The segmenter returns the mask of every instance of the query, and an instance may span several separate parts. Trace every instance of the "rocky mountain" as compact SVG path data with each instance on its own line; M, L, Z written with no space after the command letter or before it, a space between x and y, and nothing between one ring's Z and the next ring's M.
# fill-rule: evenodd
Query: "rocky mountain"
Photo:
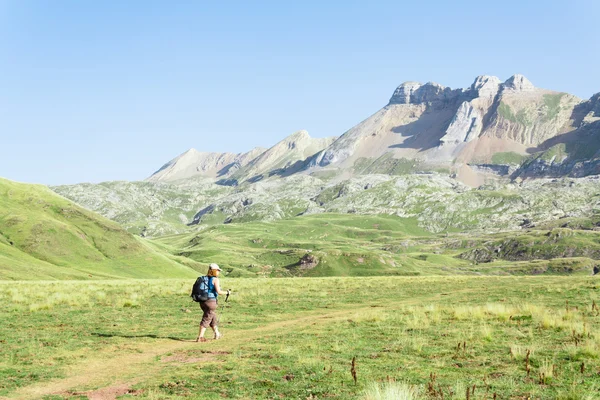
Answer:
M199 152L193 148L189 150L167 163L146 180L150 182L170 182L195 177L205 177L218 179L224 184L236 184L246 180L257 181L271 175L280 174L284 171L289 174L294 165L301 165L302 161L330 145L336 139L335 137L316 139L309 136L308 132L303 130L294 133L268 149L256 148L246 153L237 154L229 153L213 153Z
M573 113L576 123L577 129L549 139L540 144L532 155L524 161L518 170L513 173L512 178L560 177L579 177L600 174L600 92L588 100L577 105Z
M214 224L260 220L267 221L314 213L394 214L417 219L421 227L430 231L517 229L532 223L569 217L588 217L598 214L598 181L594 175L600 175L600 93L585 101L569 94L538 88L520 74L503 81L494 76L479 76L467 89L451 89L435 83L404 82L395 90L386 106L337 138L313 139L304 131L296 132L267 150L257 149L244 154L187 152L169 162L144 182L112 182L95 185L58 186L52 189L64 196L123 224L130 232L153 236L183 232Z
M338 138L332 137L319 139L311 138L307 132L303 130L294 133L261 154L251 161L245 166L234 172L230 178L237 183L246 180L251 182L255 182L272 175L289 175L299 171L303 166L303 161L327 147Z
M556 137L568 140L567 134L576 130L593 120L595 97L587 102L568 94L537 88L522 75L514 75L504 82L493 76L479 76L468 89L453 89L434 83L405 82L397 88L386 106L348 131L328 147L308 161L309 170L326 169L351 169L358 173L366 169L370 172L390 173L404 160L415 160L411 165L418 165L421 170L443 167L450 169L458 179L475 187L485 181L485 171L469 166L474 165L498 164L496 158L508 155L521 161L539 151L539 147ZM580 117L584 109L588 111L587 121Z
M528 177L585 176L598 173L599 161L594 159L600 148L599 93L586 102L570 94L535 87L528 79L521 75L514 75L503 82L495 76L478 76L467 89L453 89L434 83L405 82L394 91L387 105L337 138L313 139L304 131L297 132L267 150L258 149L242 154L201 153L192 149L171 161L150 177L148 181L171 181L196 176L216 178L223 184L229 185L247 181L253 182L273 176L278 177L299 173L332 173L346 178L361 174L382 173L394 175L443 169L462 182L474 187L501 176L507 178ZM559 157L553 157L558 150Z
M216 178L225 177L248 164L248 163L266 150L258 147L246 153L237 154L229 153L200 152L192 148L170 161L164 165L147 179L147 181L154 182L166 182L195 177L199 176L204 177Z

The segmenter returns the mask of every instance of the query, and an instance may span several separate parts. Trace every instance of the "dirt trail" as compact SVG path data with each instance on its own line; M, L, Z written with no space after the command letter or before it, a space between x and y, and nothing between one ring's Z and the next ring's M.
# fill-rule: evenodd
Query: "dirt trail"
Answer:
M94 357L68 367L65 373L67 378L52 380L21 388L4 399L38 399L46 395L71 393L76 392L80 394L87 388L94 387L108 389L114 387L128 387L154 375L163 367L165 363L153 362L159 356L182 350L209 346L217 351L227 351L237 348L240 344L251 341L269 332L281 333L281 331L305 326L310 323L332 323L346 319L351 315L373 309L372 307L353 308L348 308L335 310L325 314L322 309L297 317L289 316L294 319L280 321L261 326L253 329L236 331L228 329L225 338L218 342L198 343L194 341L175 341L168 339L159 339L151 343L140 343L135 346L137 352L114 356L114 353L99 353ZM424 298L414 298L386 304L386 308L404 305L412 305L432 300L440 294ZM109 395L105 397L93 397L97 399L107 400L116 398ZM107 389L106 393L114 393ZM103 392L97 390L93 393Z

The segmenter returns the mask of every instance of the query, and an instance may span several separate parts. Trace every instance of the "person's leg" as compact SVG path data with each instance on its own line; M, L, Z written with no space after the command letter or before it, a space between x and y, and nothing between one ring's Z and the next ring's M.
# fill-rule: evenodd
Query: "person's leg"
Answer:
M214 339L220 339L221 335L218 329L218 317L216 313L217 311L218 306L217 302L213 302L215 303L208 305L211 309L212 319L210 325L214 333Z
M197 339L196 337L196 342L203 341L205 341L204 335L206 330L206 327L203 327L201 324L200 326L199 333Z
M200 323L199 333L196 339L196 342L203 342L207 340L204 337L205 332L210 323L210 307L204 302L200 302L200 306L203 312L203 314L202 319Z
M214 339L220 339L222 336L218 329L218 325L217 327L216 325L212 327L212 328L214 332Z

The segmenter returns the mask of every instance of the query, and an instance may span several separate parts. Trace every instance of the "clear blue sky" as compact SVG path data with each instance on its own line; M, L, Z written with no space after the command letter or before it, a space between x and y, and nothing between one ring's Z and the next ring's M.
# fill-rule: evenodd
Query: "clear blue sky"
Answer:
M298 129L306 129L314 137L339 135L386 104L396 86L405 80L434 81L450 87L467 87L477 75L490 74L505 79L517 72L525 75L537 86L571 93L586 98L600 91L600 43L598 30L600 2L596 0L547 1L326 1L160 1L0 0L0 176L19 181L49 184L144 179L169 160L192 147L200 151L245 152L256 146L269 147Z

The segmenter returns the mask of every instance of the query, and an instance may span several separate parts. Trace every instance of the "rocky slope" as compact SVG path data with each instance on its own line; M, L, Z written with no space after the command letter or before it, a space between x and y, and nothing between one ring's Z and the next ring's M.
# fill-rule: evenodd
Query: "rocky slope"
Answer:
M157 182L107 182L99 184L80 184L51 187L54 191L88 209L99 213L106 217L118 222L129 231L144 236L148 235L157 236L174 233L184 232L188 230L188 224L192 223L196 214L207 205L231 193L231 189L223 186L217 185L211 180L199 178L193 178L181 181L177 184Z
M86 185L84 189L78 185L53 187L55 191L89 208L112 218L133 233L155 236L198 229L214 224L277 220L305 214L324 213L388 214L415 219L420 227L431 232L458 231L481 232L518 229L539 223L569 217L590 217L600 212L600 177L551 180L547 179L527 180L520 183L496 183L473 189L445 175L431 173L414 175L392 176L382 174L357 176L345 180L321 178L300 174L282 178L242 184L238 186L224 186L204 181L188 182L184 184L130 183L115 183L96 185Z
M192 148L170 161L164 165L147 179L147 181L154 182L166 182L195 177L226 177L247 164L266 150L258 147L248 152L239 154L227 153L220 153L200 152Z
M584 102L573 95L537 88L522 75L514 75L504 82L493 76L479 76L468 89L451 89L435 83L406 82L398 87L385 107L344 134L330 146L309 161L308 166L313 170L321 168L360 169L366 163L372 163L386 155L390 158L416 160L422 170L436 166L448 167L455 171L458 178L475 186L482 183L481 179L469 182L469 164L490 164L496 154L511 153L524 158L537 151L539 146L553 138L561 137L580 128L584 124L594 122L588 116L587 123L579 118L580 109L587 107ZM378 172L388 173L389 161Z
M302 165L302 161L306 159L330 145L337 137L324 138L320 139L311 138L307 132L303 130L294 133L278 143L258 156L243 167L233 173L228 181L223 183L237 184L246 180L252 182L256 182L267 177L275 175L289 175L298 171Z
M534 178L542 176L551 177L560 177L564 176L577 177L600 174L600 92L587 101L578 104L573 113L578 127L576 130L551 138L540 144L533 155L524 161L519 169L513 173L512 178Z

